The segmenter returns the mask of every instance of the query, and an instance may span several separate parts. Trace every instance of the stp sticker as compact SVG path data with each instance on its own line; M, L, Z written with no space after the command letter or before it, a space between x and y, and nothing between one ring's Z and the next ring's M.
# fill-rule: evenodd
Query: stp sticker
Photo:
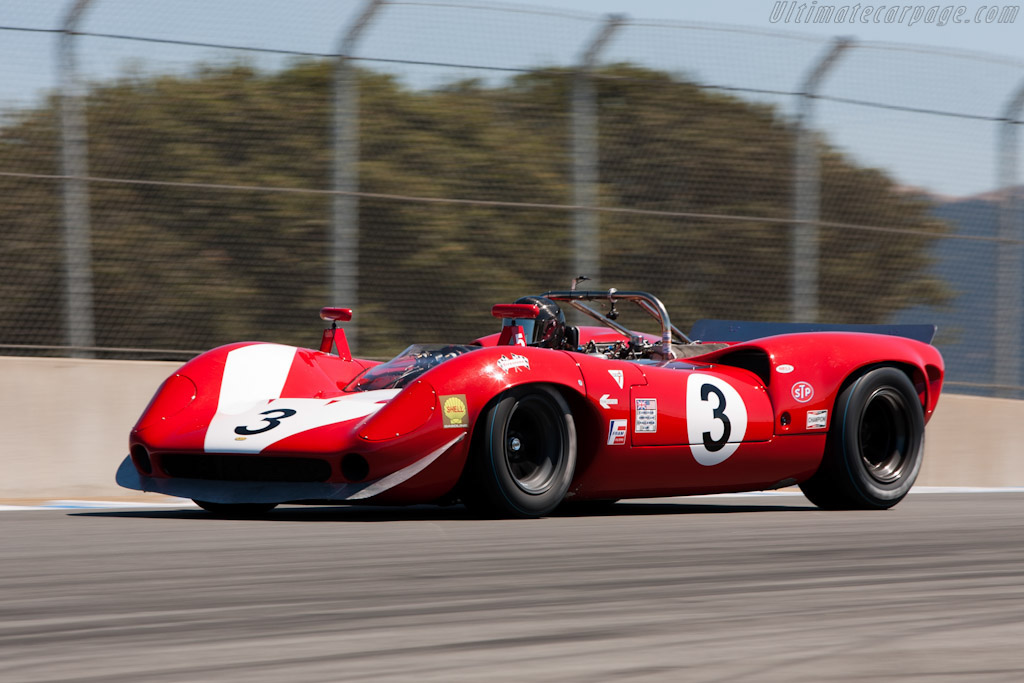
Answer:
M634 431L637 433L657 433L657 399L647 399L639 398L635 400L635 418Z
M626 442L627 427L628 421L624 419L609 420L609 427L608 432L607 445L624 445Z
M527 357L513 353L510 358L503 355L497 360L497 366L507 374L514 369L517 373L522 371L523 369L530 370L530 363Z
M824 429L827 425L828 410L814 410L807 412L806 423L806 429Z
M805 403L811 400L814 395L814 388L809 382L801 381L796 383L792 386L791 393L795 400L801 403Z
M444 395L440 396L440 400L442 409L443 428L468 428L467 416L468 412L465 394L459 395Z

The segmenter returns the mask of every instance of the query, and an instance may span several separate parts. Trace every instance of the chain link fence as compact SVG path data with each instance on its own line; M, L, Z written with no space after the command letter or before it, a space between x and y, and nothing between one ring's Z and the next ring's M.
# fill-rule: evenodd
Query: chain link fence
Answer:
M1024 102L1024 62L992 56L720 26L679 24L497 4L370 1L343 17L328 3L298 1L257 16L238 3L71 0L0 8L0 272L0 354L181 359L215 345L248 338L315 346L323 304L354 307L349 333L362 356L386 358L412 341L462 341L495 331L489 305L568 284L578 274L594 278L588 286L647 290L661 297L682 330L699 317L837 322L935 322L952 392L1024 398L1022 288L1024 264L1016 132Z

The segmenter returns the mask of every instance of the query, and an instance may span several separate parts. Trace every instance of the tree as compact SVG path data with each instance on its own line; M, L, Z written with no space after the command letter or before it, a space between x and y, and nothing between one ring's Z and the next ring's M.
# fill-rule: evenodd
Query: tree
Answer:
M133 76L92 86L88 98L90 190L98 344L109 347L199 349L249 337L312 346L318 339L316 311L328 301L330 201L330 63L302 60L279 72L263 73L243 64L201 68L191 75ZM359 303L360 347L372 356L387 356L411 341L463 341L498 329L488 314L490 304L569 285L571 205L569 102L572 72L545 68L520 75L500 85L468 80L429 90L413 89L384 74L361 70ZM699 316L787 319L793 128L774 111L652 70L621 64L599 72L602 283L652 291L664 297L681 328ZM823 145L823 220L895 228L886 232L823 228L823 318L874 323L900 308L943 300L943 286L927 276L926 233L942 231L925 202L900 194L884 173L858 167ZM0 344L53 344L60 334L60 201L58 180L0 176L1 268L18 276L0 282ZM7 172L57 176L56 107L52 100L0 130L0 168Z

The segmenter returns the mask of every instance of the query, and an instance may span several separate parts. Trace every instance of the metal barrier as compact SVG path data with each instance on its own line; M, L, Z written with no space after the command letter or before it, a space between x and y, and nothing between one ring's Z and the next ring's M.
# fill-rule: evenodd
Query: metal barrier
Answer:
M59 16L40 5L0 21L0 205L0 354L128 358L177 358L242 337L315 345L314 315L325 303L355 308L347 333L362 354L381 357L397 351L395 339L454 341L487 333L489 304L562 286L583 273L599 286L652 291L665 301L676 322L704 317L847 322L936 322L952 391L1022 398L1023 260L1017 131L1024 99L1021 60L897 45L824 40L799 34L572 13L493 3L370 0L344 17L323 15L329 3L295 2L266 16L232 16L228 5L201 3L148 4L121 0L69 0Z

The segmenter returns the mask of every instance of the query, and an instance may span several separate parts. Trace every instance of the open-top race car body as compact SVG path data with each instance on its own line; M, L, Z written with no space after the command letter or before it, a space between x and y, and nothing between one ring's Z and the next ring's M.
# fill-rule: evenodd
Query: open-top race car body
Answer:
M930 343L934 326L847 326L703 320L687 336L673 325L662 303L649 293L608 291L558 291L494 306L492 314L504 321L499 333L462 345L412 345L386 364L353 358L338 322L352 318L349 309L326 308L320 316L334 322L317 350L267 343L242 342L214 349L189 361L163 383L130 434L130 453L116 474L121 486L193 499L211 511L253 513L287 502L405 504L462 502L482 515L544 516L565 502L762 490L798 485L812 502L824 508L889 508L908 494L922 463L924 426L937 404L944 371L941 355ZM637 333L617 323L616 305L636 305L658 322L659 334ZM561 307L579 310L600 324L568 326Z

